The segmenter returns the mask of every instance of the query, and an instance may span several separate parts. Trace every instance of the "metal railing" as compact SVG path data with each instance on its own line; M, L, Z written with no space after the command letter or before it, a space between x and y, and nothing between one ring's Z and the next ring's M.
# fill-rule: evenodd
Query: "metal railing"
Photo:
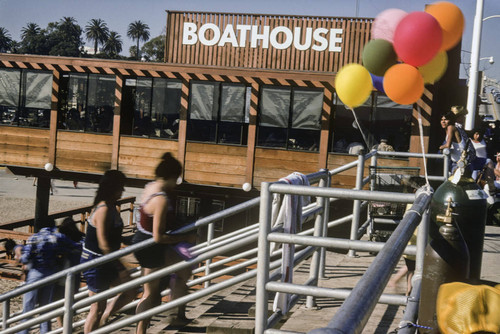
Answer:
M126 283L90 297L84 292L73 296L74 276L89 268L103 264L155 244L152 239L130 246L113 253L59 272L40 281L23 286L0 296L0 300L3 304L2 333L13 333L64 314L63 328L52 331L52 333L71 333L73 329L82 325L84 321L73 323L73 315L87 309L92 303L110 298L119 292L137 287L145 283L168 275L181 269L201 264L193 270L194 274L205 272L204 277L198 277L189 282L189 286L199 285L224 275L257 265L257 269L252 269L221 282L211 285L206 283L204 288L136 315L127 317L99 329L94 333L107 333L211 294L257 276L256 333L263 333L265 329L277 323L282 315L279 311L267 319L267 291L276 291L291 292L294 288L285 287L276 282L270 282L281 277L281 270L269 273L281 265L281 259L270 260L280 256L282 249L270 252L269 242L297 243L294 265L312 255L309 278L305 288L308 292L307 306L314 305L314 298L325 292L315 286L320 278L324 276L325 247L334 247L352 250L383 250L383 243L370 243L358 240L365 224L359 228L360 213L369 200L412 202L416 197L412 194L398 194L397 200L390 193L360 190L371 180L363 175L366 161L371 158L371 164L376 163L376 157L382 153L373 151L365 155L361 154L356 161L331 171L325 170L307 175L310 185L319 184L311 187L286 185L282 182L262 183L261 198L256 198L208 216L175 231L172 233L183 233L216 223L219 220L256 207L260 204L260 215L258 223L229 234L216 238L207 238L207 242L196 245L191 250L195 258L172 265L146 276L140 276ZM270 227L272 207L269 201L271 193L316 196L316 201L304 208L302 219L315 219L313 228L291 236L280 235L283 226ZM64 301L60 300L25 314L10 315L10 300L27 292L55 282L62 278L66 278L66 289ZM353 214L328 222L330 203L339 199L354 199ZM358 168L355 190L330 188L332 178L351 168ZM351 223L351 240L325 238L328 228L344 223ZM401 249L399 257L405 248L407 254L415 253L415 247L410 246L406 247L405 237L398 237L396 242ZM401 224L405 236L417 223L413 222ZM381 296L387 302L406 303L406 298L392 298ZM421 157L417 154L390 152L392 156ZM211 262L214 257L227 254L227 259L221 261ZM240 263L230 267L224 265L239 259L245 259ZM427 158L447 158L443 155L428 155ZM298 301L298 293L291 298L292 304ZM37 314L37 317L20 323L18 322ZM124 308L136 307L136 300ZM234 252L243 247L247 250L236 254ZM347 296L346 292L337 291L335 294ZM166 295L169 291L163 291L161 295Z

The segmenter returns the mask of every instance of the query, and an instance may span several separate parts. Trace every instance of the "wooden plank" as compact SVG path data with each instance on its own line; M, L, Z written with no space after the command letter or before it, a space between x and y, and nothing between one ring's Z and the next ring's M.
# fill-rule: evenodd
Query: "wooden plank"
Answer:
M257 159L275 159L291 161L302 161L314 163L317 162L318 156L319 154L316 152L308 152L292 151L269 149L261 148L257 148L255 154Z
M196 162L209 163L213 163L221 165L226 165L245 166L246 157L239 157L228 155L209 154L197 153L186 154L186 165L190 163Z
M206 144L198 143L193 143L191 142L187 144L186 151L188 153L207 153L224 154L241 156L245 156L246 152L246 148L243 146L219 145L207 143Z
M186 172L189 171L193 171L206 172L215 174L226 175L238 175L245 176L245 166L239 165L235 165L228 163L222 163L210 162L202 161L204 162L192 161L187 161L184 168Z
M57 146L58 151L60 150L73 151L85 153L91 153L95 152L112 154L113 146L108 144L94 143L84 143L76 142L60 141Z
M137 137L122 136L120 139L121 141L120 145L121 149L140 148L149 148L159 150L171 151L172 155L173 154L177 153L178 142L174 140L162 139L145 138Z
M41 168L47 161L49 155L43 155L39 156L31 154L27 155L22 155L18 153L0 152L0 163L7 165L15 165L35 167Z
M0 145L11 146L20 147L18 148L25 147L32 147L48 151L49 145L49 138L39 138L39 139L31 137L23 136L18 136L0 135Z
M96 143L107 144L112 145L112 141L113 139L111 135L107 134L98 134L78 132L59 131L58 136L58 141L82 142L89 143Z
M0 135L16 136L21 137L43 138L47 138L48 139L50 135L49 133L49 129L40 129L20 127L8 126L1 125L3 126L0 126Z
M245 181L244 176L240 175L236 175L218 174L210 172L205 172L185 171L184 179L188 182L204 184L209 184L231 186L236 186L240 187Z

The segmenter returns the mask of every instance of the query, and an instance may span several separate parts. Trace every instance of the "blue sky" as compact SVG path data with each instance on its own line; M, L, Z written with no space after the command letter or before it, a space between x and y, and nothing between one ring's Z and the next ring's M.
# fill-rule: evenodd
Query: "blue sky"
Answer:
M159 35L165 30L166 20L166 10L207 11L220 12L257 13L352 17L375 17L384 10L390 8L397 8L407 11L422 11L425 5L436 1L410 0L317 0L310 1L298 0L182 0L142 0L0 0L0 27L6 28L15 40L20 40L21 29L29 22L33 22L44 28L51 22L57 21L66 16L74 17L82 28L93 18L102 18L111 30L116 31L121 35L124 43L123 55L128 55L128 48L134 44L126 35L128 25L135 20L140 20L149 25L151 37ZM500 18L494 18L483 22L483 33L481 41L481 57L494 57L495 62L492 66L485 60L481 61L479 69L484 70L487 76L500 81L500 38L498 34L500 30ZM460 8L464 14L466 22L462 43L462 58L461 77L466 79L469 66L473 23L477 1L471 0L449 0ZM484 0L484 10L483 17L500 14L500 0ZM92 42L86 41L87 46L92 46Z

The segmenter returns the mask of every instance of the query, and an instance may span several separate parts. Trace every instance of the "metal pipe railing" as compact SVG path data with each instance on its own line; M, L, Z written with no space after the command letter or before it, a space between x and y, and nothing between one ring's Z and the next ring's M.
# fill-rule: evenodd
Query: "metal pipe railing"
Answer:
M377 256L361 279L330 322L326 328L321 328L310 331L311 334L356 333L360 333L363 329L381 294L390 276L410 238L419 222L423 213L429 206L432 195L431 189L426 189L417 193L416 199L411 209L407 211L401 222L386 243L386 245Z

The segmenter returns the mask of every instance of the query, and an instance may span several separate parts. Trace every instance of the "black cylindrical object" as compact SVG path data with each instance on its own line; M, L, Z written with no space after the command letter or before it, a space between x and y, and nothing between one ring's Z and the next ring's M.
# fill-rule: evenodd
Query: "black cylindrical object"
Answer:
M465 282L468 278L470 261L468 249L464 239L455 225L451 223L451 216L448 216L450 221L440 227L438 233L440 235L434 237L427 246L425 251L419 310L418 320L418 324L433 329L419 329L419 333L431 333L435 334L439 333L436 314L436 299L439 288L441 284L458 281Z
M453 206L453 216L469 250L471 267L470 268L470 277L472 281L480 281L485 226L487 213L487 204L484 191L470 178L462 176L457 184L450 181L446 181L435 191L430 208L430 215L431 221L429 229L429 235L431 240L439 236L439 228L445 223L437 221L436 216L444 214L446 210L448 199L451 199Z

